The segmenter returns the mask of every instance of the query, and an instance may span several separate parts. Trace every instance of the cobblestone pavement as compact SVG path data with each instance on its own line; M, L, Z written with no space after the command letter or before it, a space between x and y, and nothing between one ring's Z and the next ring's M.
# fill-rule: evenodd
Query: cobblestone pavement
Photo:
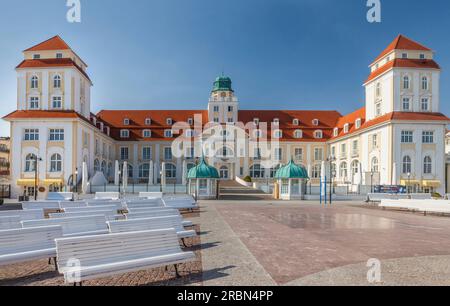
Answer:
M82 284L85 286L166 286L189 285L202 285L202 262L200 248L200 237L186 239L189 248L182 249L188 251L194 251L197 257L196 261L179 265L179 271L182 277L177 280L172 266L167 272L164 268L160 268L124 274L111 277L87 281ZM0 286L65 286L63 277L56 272L53 265L48 265L48 260L40 260L4 266L0 266ZM194 214L186 214L185 218L189 220L194 220L200 215L196 213ZM197 224L195 228L198 233L202 230Z

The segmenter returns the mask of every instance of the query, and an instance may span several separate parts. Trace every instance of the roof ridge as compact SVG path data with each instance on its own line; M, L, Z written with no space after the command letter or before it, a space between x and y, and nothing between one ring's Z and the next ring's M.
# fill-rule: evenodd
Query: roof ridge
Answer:
M60 40L60 42L65 46L61 49L67 49L72 50L70 46L62 39L60 35L56 35L44 41L34 45L33 46L29 48L24 50L23 52L32 51L40 46L45 44L53 40Z

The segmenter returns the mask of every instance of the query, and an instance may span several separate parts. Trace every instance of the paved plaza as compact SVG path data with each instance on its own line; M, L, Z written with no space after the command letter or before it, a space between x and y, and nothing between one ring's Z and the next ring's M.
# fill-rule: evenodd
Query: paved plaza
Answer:
M317 202L233 201L202 201L200 205L200 213L185 215L186 219L194 221L199 236L187 250L196 251L198 261L182 266L182 279L174 279L174 272L161 269L155 269L88 282L84 285L210 285L214 286L237 285L368 285L366 264L369 259L375 258L381 261L381 285L450 285L450 218L384 210L361 203L339 203L329 207L320 206ZM0 267L0 285L63 285L63 280L45 260Z

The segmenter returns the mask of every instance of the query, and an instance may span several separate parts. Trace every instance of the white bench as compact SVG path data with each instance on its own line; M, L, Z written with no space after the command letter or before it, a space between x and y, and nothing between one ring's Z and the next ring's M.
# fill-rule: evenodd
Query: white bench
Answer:
M0 230L5 230L21 228L21 220L20 216L2 216L4 217L0 217Z
M135 202L135 201L126 203L126 207L129 209L138 208L144 208L142 209L149 208L164 208L164 206L161 200L159 199L155 201L144 201L146 202L139 201Z
M172 208L183 209L187 209L192 210L199 207L196 204L195 199L189 196L190 197L164 197L163 200L164 206Z
M22 202L22 209L27 210L41 209L50 210L59 210L60 208L60 203L57 201L38 201L34 202Z
M139 194L139 198L157 198L161 199L163 197L163 193L161 192L140 192Z
M81 285L83 281L131 272L145 270L153 268L170 266L174 265L177 276L179 276L177 265L183 263L192 261L196 259L194 252L183 252L180 247L177 235L174 229L165 229L150 231L134 232L82 237L56 239L57 254L59 271L63 274L66 283L78 283ZM73 259L77 259L79 266L74 266Z
M34 209L32 210L16 210L0 211L0 217L15 216L16 216L20 217L21 221L32 220L37 220L44 219L44 210L42 209Z
M47 200L52 200L61 201L72 200L74 196L72 192L49 192L47 198Z
M375 193L369 193L368 196L368 202L380 202L383 200L393 200L404 199L408 199L408 195L406 194L395 194Z
M123 218L123 217L124 216L118 215L114 212L110 210L95 210L97 211L78 212L58 213L49 214L50 219L61 218L79 217L90 216L96 216L98 215L105 216L106 220L111 221Z
M118 210L117 206L115 205L108 205L102 206L98 206L77 207L67 208L63 211L67 213L70 212L83 212L102 211L107 211L107 210L115 213L116 214Z
M34 220L30 221L22 221L23 228L40 227L47 226L58 225L62 226L63 234L64 237L82 236L93 235L105 234L109 233L109 231L106 222L105 216L99 215L98 216L74 217L55 219Z
M49 227L43 227L0 231L0 265L5 265L47 258L55 258L56 256L55 239L62 237L62 226L51 226Z
M60 209L75 208L79 208L86 207L88 206L86 202L77 202L67 201L64 201L60 202Z
M142 231L160 229L170 228L174 228L177 232L178 238L182 240L184 245L186 246L184 239L194 237L196 236L196 230L185 230L182 224L183 219L179 216L168 216L166 217L160 217L140 219L129 220L121 221L113 221L107 222L111 233Z
M100 200L98 199L104 200L102 199L116 200L120 199L120 196L119 192L96 192L95 196L95 200Z
M152 218L156 217L175 216L181 217L181 216L180 212L176 209L167 209L165 208L161 209L158 208L154 209L140 209L132 210L126 214L126 220L141 219ZM185 227L189 227L193 226L193 225L192 221L183 221L182 224Z
M410 198L413 200L432 200L432 195L430 194L410 194Z
M416 212L423 212L424 214L429 213L439 213L446 214L450 213L450 201L440 200L383 200L379 206L379 207L383 208L402 209L411 211Z

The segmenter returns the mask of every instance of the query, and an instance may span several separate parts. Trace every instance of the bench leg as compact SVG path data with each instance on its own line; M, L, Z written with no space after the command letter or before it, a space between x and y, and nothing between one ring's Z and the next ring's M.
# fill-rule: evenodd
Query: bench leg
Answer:
M48 261L48 265L52 264L51 263L52 258L49 258Z
M57 258L55 257L52 259L54 260L55 270L58 271L58 269Z
M187 247L186 243L185 242L185 238L182 238L181 240L185 248L186 247Z
M176 264L174 265L175 269L176 278L180 278L181 276L178 271L178 267Z

